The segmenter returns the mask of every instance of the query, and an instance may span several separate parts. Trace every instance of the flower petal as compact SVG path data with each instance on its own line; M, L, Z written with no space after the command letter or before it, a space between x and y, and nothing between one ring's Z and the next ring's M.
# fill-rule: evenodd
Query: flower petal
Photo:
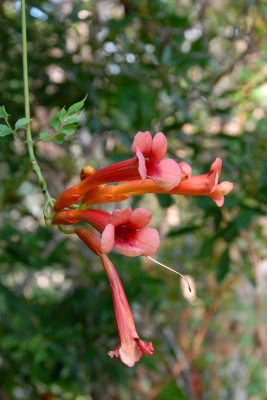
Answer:
M131 340L126 343L121 343L121 345L119 349L119 354L121 361L125 364L130 367L134 366L135 363L140 360L141 356L142 356L142 352L139 347L134 338L131 339Z
M171 159L162 159L159 163L151 165L148 169L147 176L151 178L156 184L165 190L169 191L178 185L181 181L182 173L178 163Z
M136 338L138 339L134 339L137 341L139 349L141 350L141 352L149 356L152 355L153 355L154 350L152 342L147 343L140 339L140 338Z
M126 208L128 209L122 210L118 209L114 210L110 218L110 223L114 225L115 227L119 225L123 225L127 223L129 220L132 213L132 211L131 207Z
M182 172L182 176L183 180L188 179L191 177L192 173L192 169L190 165L185 162L181 162L178 164L180 167Z
M219 196L219 195L217 196L211 196L211 197L214 201L218 207L222 207L224 203L224 196Z
M145 227L150 221L152 217L152 212L146 209L143 208L139 208L133 211L129 221L130 226L134 229L140 229Z
M151 149L152 143L152 137L149 131L143 132L138 131L134 138L134 139L133 143L131 147L131 151L136 154L137 148L145 155L149 153Z
M218 183L220 173L222 165L222 161L220 158L216 158L212 165L211 165L209 174L208 175L208 187L210 191L210 193L213 193L215 190Z
M108 253L112 250L114 246L115 236L115 228L113 224L108 224L105 228L102 234L101 241L101 251L106 254L107 253Z
M145 180L146 180L147 172L146 164L144 155L143 154L139 148L136 149L136 153L138 160L138 171L142 180L143 184Z
M154 136L151 149L151 153L149 156L149 160L154 162L162 160L165 156L167 152L167 148L168 144L166 136L161 132L159 132Z
M128 242L116 241L115 244L116 249L122 254L129 257L135 257L139 255L143 254L144 249L142 248L137 247L133 245Z
M110 357L111 358L118 358L119 356L119 347L121 346L118 346L112 350L109 351L108 354Z
M154 255L157 251L160 244L160 242L159 235L157 230L153 228L144 228L135 233L135 237L132 243L136 248L138 248L142 249L141 255L145 256L149 256Z

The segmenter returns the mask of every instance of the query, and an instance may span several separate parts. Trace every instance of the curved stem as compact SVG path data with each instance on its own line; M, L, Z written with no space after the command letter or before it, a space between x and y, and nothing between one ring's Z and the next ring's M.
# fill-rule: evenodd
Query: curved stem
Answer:
M24 90L25 112L25 116L29 121L26 127L26 142L30 159L31 161L33 171L36 173L38 180L40 186L45 194L50 206L53 207L54 203L47 189L47 186L37 161L36 160L33 147L33 143L31 130L30 125L30 109L29 96L28 73L27 48L27 42L26 21L25 0L21 0L21 6L22 28L22 37L23 59L23 74Z
M65 226L61 225L58 225L58 229L62 232L66 234L75 234L75 230L73 229L67 229L63 227Z

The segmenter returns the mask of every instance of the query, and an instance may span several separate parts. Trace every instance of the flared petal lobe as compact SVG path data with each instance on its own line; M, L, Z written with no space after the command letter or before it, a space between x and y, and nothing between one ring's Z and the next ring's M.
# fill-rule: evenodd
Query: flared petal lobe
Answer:
M182 175L181 169L178 163L171 159L164 159L167 152L167 139L163 133L159 131L152 140L151 132L138 132L135 136L131 150L136 154L138 161L138 170L143 183L144 183L146 178L150 178L159 186L165 190L169 191L180 183Z
M145 157L147 157L151 150L152 142L152 137L149 131L143 132L138 131L134 138L134 139L133 143L131 147L132 152L136 154L137 149L139 149Z
M158 132L154 137L152 142L151 151L150 158L149 156L150 161L156 162L161 160L166 156L168 144L166 136L161 132Z
M213 193L215 190L218 184L220 173L222 165L222 161L220 158L216 158L214 162L212 163L208 176L208 180L207 185L210 192L211 193Z
M163 159L157 163L149 165L147 169L147 176L151 178L155 183L166 191L170 191L180 183L182 175L181 169L175 161L171 159Z
M116 209L113 211L111 216L110 217L110 223L114 225L115 227L117 226L126 224L129 220L132 214L132 210L131 207L128 207L128 208L124 210Z
M115 240L115 226L112 224L108 224L105 228L102 234L101 241L101 251L106 254L107 253L111 252L114 246Z
M151 220L152 216L153 216L152 212L146 209L142 208L138 208L131 213L129 220L129 225L134 229L139 229L143 228L147 225L148 225Z

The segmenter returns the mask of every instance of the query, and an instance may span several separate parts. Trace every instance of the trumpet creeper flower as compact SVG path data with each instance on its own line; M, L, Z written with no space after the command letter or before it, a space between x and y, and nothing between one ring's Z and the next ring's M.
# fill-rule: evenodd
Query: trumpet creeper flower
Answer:
M115 247L122 254L132 257L140 255L147 256L153 255L157 252L160 242L159 235L156 229L152 228L146 227L152 217L152 213L148 210L143 208L139 208L133 211L130 207L125 210L115 209L112 214L99 210L63 210L55 215L52 222L54 224L59 224L70 225L78 223L80 221L84 221L90 224L102 234L101 241L101 252L108 253Z
M115 358L119 357L122 362L131 368L141 358L142 354L149 355L147 356L153 355L153 346L151 342L147 343L140 339L139 334L138 336L133 318L127 299L126 295L117 272L114 266L107 256L101 252L101 244L100 237L95 233L84 228L76 228L75 232L87 245L89 248L99 256L103 265L111 290L116 324L119 337L119 345L114 349L109 351L108 354L111 358Z
M122 362L131 368L141 358L142 354L149 355L147 356L153 355L153 346L151 342L147 343L141 340L136 330L133 318L126 296L117 272L115 268L109 259L104 253L100 257L108 279L111 288L115 317L119 338L119 345L107 353L111 358L115 358L119 357Z
M233 189L233 182L224 181L218 184L222 162L220 158L216 158L216 159L211 166L209 173L201 175L195 175L191 176L186 179L181 181L182 182L168 192L170 194L196 196L210 196L220 208L224 203L224 197ZM132 183L125 182L111 188L110 193L115 197L123 194L132 195L138 195L148 193L166 193L163 189L157 186L151 179L147 179L143 185L140 179L130 182Z
M109 222L102 233L101 246L103 253L109 253L115 245L115 248L122 254L132 257L139 255L147 256L155 254L157 252L160 242L157 230L153 228L147 228L146 226L150 221L152 217L152 213L150 211L143 208L139 208L133 211L130 207L125 210L114 210L110 217Z
M131 149L137 156L114 164L95 172L93 168L89 166L85 167L81 173L82 182L66 190L59 196L54 205L54 210L58 211L79 201L84 197L88 198L86 192L95 187L107 183L136 180L141 177L143 183L147 177L152 179L158 185L166 191L170 190L174 187L178 185L181 180L182 172L178 163L171 159L164 159L167 151L167 140L164 134L160 132L155 135L153 139L149 132L138 132L135 136Z

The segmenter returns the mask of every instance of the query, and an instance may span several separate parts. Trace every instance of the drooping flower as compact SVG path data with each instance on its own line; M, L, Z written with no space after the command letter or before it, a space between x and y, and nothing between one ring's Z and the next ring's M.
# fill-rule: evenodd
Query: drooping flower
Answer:
M134 320L122 285L116 270L108 257L104 253L100 257L109 281L112 292L112 296L115 316L119 337L120 344L108 353L111 358L115 358L119 357L123 363L130 367L134 366L135 363L140 360L142 354L149 355L147 356L153 355L153 346L151 342L147 343L140 339L136 331Z
M63 210L55 215L52 222L54 224L59 224L70 225L78 223L80 221L84 221L90 224L102 234L101 243L101 252L108 253L115 247L122 254L132 257L140 255L147 256L153 255L157 252L160 242L157 230L153 228L146 227L152 217L152 212L143 208L139 208L133 211L130 207L125 210L114 210L112 214L99 210Z
M66 190L59 196L54 205L54 210L57 211L69 206L86 196L86 192L96 186L108 183L135 180L141 177L143 183L147 177L152 179L158 185L167 191L179 184L182 174L181 169L175 161L171 159L164 159L167 151L167 140L164 134L160 132L156 134L153 140L150 132L138 132L135 136L132 147L132 151L136 154L136 157L114 164L95 172L93 168L89 166L82 170L81 177L83 182Z
M75 232L87 245L92 250L100 257L102 263L110 285L112 296L115 317L119 338L119 345L114 349L108 352L109 356L112 358L119 357L122 362L131 368L141 358L142 354L149 355L153 355L153 346L151 342L147 343L140 339L139 334L138 336L133 318L127 299L126 295L117 272L115 268L107 256L101 252L100 238L95 233L83 228L76 228Z

